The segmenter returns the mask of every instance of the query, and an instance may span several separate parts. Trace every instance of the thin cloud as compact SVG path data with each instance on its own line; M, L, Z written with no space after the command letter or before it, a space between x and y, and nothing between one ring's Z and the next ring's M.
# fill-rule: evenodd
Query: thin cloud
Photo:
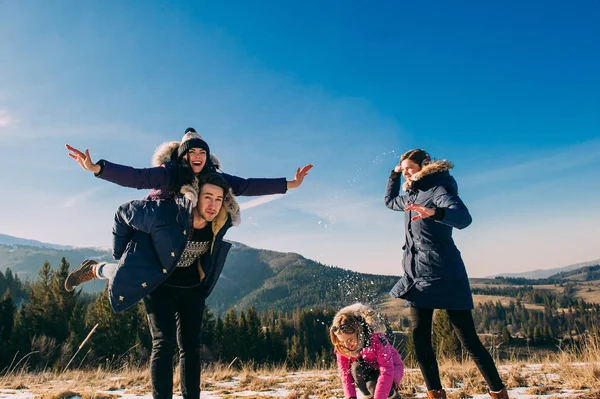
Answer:
M383 199L383 195L372 194L368 196L359 194L355 191L342 188L330 188L313 184L314 193L318 193L318 196L307 193L298 194L294 201L289 201L288 206L304 214L312 215L321 220L322 226L333 226L337 224L360 226L389 216L392 212L384 206Z
M242 210L246 210L260 206L277 200L285 196L282 194L276 194L278 195L274 195L262 197L242 203L240 205L240 209Z
M600 161L600 140L593 140L587 142L562 148L551 154L536 154L532 153L528 161L475 174L467 175L461 178L461 187L473 186L491 182L512 179L516 176L523 178L545 175L571 170Z
M9 125L13 124L14 120L12 116L8 111L0 109L0 128L8 127Z
M70 208L72 207L79 202L80 202L90 197L98 192L102 190L102 188L93 188L88 190L87 190L66 199L62 206L65 208Z

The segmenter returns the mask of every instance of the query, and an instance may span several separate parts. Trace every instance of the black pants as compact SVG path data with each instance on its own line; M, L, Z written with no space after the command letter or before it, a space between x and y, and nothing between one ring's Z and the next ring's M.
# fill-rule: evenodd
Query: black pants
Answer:
M365 397L371 397L374 395L379 374L379 370L375 369L371 367L361 360L360 359L352 363L351 372L353 378L356 385ZM391 397L396 393L396 385L395 381L388 396Z
M184 399L200 399L200 344L202 320L204 305L204 298L198 288L181 288L162 285L144 298L144 304L148 317L152 339L152 350L150 362L150 370L153 395L153 399L171 399L173 394L173 356L177 347L179 348L181 392Z
M504 386L491 356L480 341L475 329L473 318L470 310L446 310L456 334L462 345L471 356L492 391L501 391ZM433 309L427 309L411 308L410 314L416 357L426 383L428 390L437 390L442 389L436 357L432 345L432 327Z

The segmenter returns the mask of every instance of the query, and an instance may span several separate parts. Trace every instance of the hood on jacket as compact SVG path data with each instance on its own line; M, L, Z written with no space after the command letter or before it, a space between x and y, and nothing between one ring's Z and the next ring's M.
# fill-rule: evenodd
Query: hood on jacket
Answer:
M156 149L152 157L152 166L156 167L162 165L175 159L181 142L175 141L171 141L169 142L165 142L159 145ZM214 154L210 154L210 159L213 165L218 169L222 169L220 162Z
M345 315L349 315L353 316L357 318L362 318L372 331L378 333L386 333L386 328L383 316L370 307L361 303L356 303L349 306L345 307L338 311L334 317L333 321L333 325L336 325L336 321L338 321L341 316Z
M415 182L420 180L427 176L442 172L447 172L453 168L454 166L452 162L445 160L432 161L432 162L425 166L418 172L411 176L411 181ZM403 190L406 192L409 188L408 183L405 181L403 184Z

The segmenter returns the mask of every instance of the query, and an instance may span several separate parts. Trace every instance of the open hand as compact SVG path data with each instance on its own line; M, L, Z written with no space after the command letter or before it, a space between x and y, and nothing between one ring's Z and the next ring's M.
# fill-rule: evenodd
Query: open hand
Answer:
M296 172L295 177L293 181L288 181L287 183L287 187L288 189L292 188L296 188L300 186L310 170L311 170L313 166L314 165L310 164L301 168L299 167Z
M67 144L65 145L69 152L69 156L77 161L84 170L88 170L96 173L100 172L101 169L99 165L92 162L88 148L84 153L73 147Z
M434 215L435 213L435 209L426 207L412 203L410 203L405 207L405 211L414 211L418 213L419 214L411 218L412 221L416 221L420 219L428 218Z

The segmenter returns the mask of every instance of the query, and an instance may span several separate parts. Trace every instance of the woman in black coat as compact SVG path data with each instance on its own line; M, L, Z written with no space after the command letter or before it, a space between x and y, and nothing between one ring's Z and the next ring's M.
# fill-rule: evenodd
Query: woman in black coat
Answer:
M391 291L392 297L405 299L407 306L411 306L411 320L416 356L428 389L428 398L447 398L441 384L438 367L431 339L433 313L435 309L445 309L448 314L458 338L474 360L490 388L490 397L498 399L508 399L508 395L491 356L480 341L476 332L471 312L474 307L468 278L464 263L452 237L453 228L463 229L470 225L472 220L468 210L458 195L458 185L449 172L454 165L446 160L432 161L424 150L416 149L403 154L389 177L384 202L392 210L405 212L405 238L403 262L404 274ZM405 193L400 195L400 175L405 178L403 189Z

